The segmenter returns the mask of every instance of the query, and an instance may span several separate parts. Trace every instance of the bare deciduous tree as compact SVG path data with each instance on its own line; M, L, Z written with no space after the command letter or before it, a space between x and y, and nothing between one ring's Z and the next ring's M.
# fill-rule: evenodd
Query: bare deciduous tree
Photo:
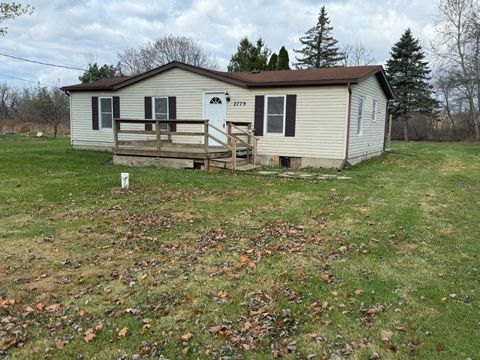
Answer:
M443 74L437 81L437 86L443 94L444 106L448 107L447 113L452 111L454 105L451 100L455 99L455 107L465 109L468 115L467 119L468 125L472 130L476 140L480 140L480 17L480 4L478 0L441 0L436 21L437 41L432 44L432 48ZM445 96L448 89L448 104ZM454 98L449 96L455 94Z
M56 136L60 125L68 125L69 119L69 98L57 87L49 89L47 87L27 88L19 91L5 83L0 85L0 130L9 125L12 130L20 125L25 125L29 123L36 124L45 124L52 128L55 137Z
M367 48L364 44L358 41L353 44L347 44L343 46L342 51L344 55L344 59L342 63L343 66L358 66L374 64L376 59L373 56L373 49Z
M134 75L151 70L172 61L177 61L204 68L217 69L217 64L214 58L199 45L197 41L189 37L169 35L147 43L142 47L138 49L130 48L118 53L119 61L119 70L124 75Z

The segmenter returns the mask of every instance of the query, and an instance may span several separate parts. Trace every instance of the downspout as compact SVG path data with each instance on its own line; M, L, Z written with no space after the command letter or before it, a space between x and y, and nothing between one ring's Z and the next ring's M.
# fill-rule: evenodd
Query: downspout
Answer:
M349 82L347 86L348 92L348 101L347 122L346 136L345 145L345 153L344 158L339 168L338 167L338 171L342 171L348 163L349 149L350 132L351 120L351 112L352 92L351 85Z

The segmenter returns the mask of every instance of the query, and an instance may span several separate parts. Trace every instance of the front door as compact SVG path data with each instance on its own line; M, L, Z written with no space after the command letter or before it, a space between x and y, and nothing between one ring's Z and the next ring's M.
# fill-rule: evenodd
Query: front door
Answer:
M204 95L204 119L209 120L209 124L211 124L225 132L226 110L226 97L224 92L205 92ZM225 143L226 141L225 135L216 130L212 128L209 128L209 133ZM209 144L216 145L222 145L217 143L217 142L210 138L209 140Z

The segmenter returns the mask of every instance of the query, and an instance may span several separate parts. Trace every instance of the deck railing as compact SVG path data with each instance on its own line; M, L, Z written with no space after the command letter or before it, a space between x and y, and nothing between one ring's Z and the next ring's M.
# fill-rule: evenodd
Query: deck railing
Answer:
M256 163L256 140L251 130L251 125L247 123L231 122L227 122L228 131L226 132L209 123L209 120L184 120L138 119L116 118L114 121L113 131L114 135L114 150L116 153L127 149L144 148L147 147L148 154L161 156L167 152L174 153L178 153L178 157L182 157L182 151L172 151L172 145L187 147L196 148L198 154L207 161L211 158L212 147L209 147L210 138L231 153L231 160L232 170L236 169L237 150L245 150L249 162ZM138 140L123 140L119 138L123 134L128 134L140 136L149 136L154 139ZM192 130L185 127L181 127L175 131L171 131L172 125L199 125L203 131L199 129ZM202 137L201 142L196 144L181 141L181 137ZM223 141L209 132L210 127L226 137L226 141ZM143 129L128 129L122 128L121 124L141 125ZM147 124L151 124L151 130L144 129ZM168 125L166 129L161 129L163 124ZM246 126L248 129L241 129ZM200 154L197 150L201 150Z

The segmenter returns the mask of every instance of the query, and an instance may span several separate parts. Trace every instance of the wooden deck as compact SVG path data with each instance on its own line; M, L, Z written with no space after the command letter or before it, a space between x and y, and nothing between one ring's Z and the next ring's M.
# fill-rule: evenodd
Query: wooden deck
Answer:
M114 137L115 143L113 153L118 156L127 156L150 157L173 159L191 159L202 162L205 168L213 166L235 170L238 164L248 163L254 165L256 160L256 139L253 135L249 123L227 123L227 133L213 126L206 120L160 120L138 119L114 119ZM176 131L161 130L161 124L170 124L180 125L184 124L197 125L204 131L187 131L184 127ZM223 141L209 133L210 127L224 135L227 140ZM121 124L132 124L137 125L135 129L122 129ZM225 162L213 162L217 159L229 159L229 164L224 166ZM131 138L127 140L122 138L127 133ZM135 135L135 140L131 140L132 135ZM196 138L197 144L191 142ZM140 130L138 125L146 129ZM248 127L242 130L242 125ZM211 145L212 142L219 145Z
M202 146L169 146L168 144L162 145L161 150L159 150L155 147L153 147L139 141L137 145L133 146L125 146L115 150L114 153L117 155L150 156L155 157L180 158L197 159L211 159L229 157L231 156L231 152L228 148L215 146L210 146L206 149Z

